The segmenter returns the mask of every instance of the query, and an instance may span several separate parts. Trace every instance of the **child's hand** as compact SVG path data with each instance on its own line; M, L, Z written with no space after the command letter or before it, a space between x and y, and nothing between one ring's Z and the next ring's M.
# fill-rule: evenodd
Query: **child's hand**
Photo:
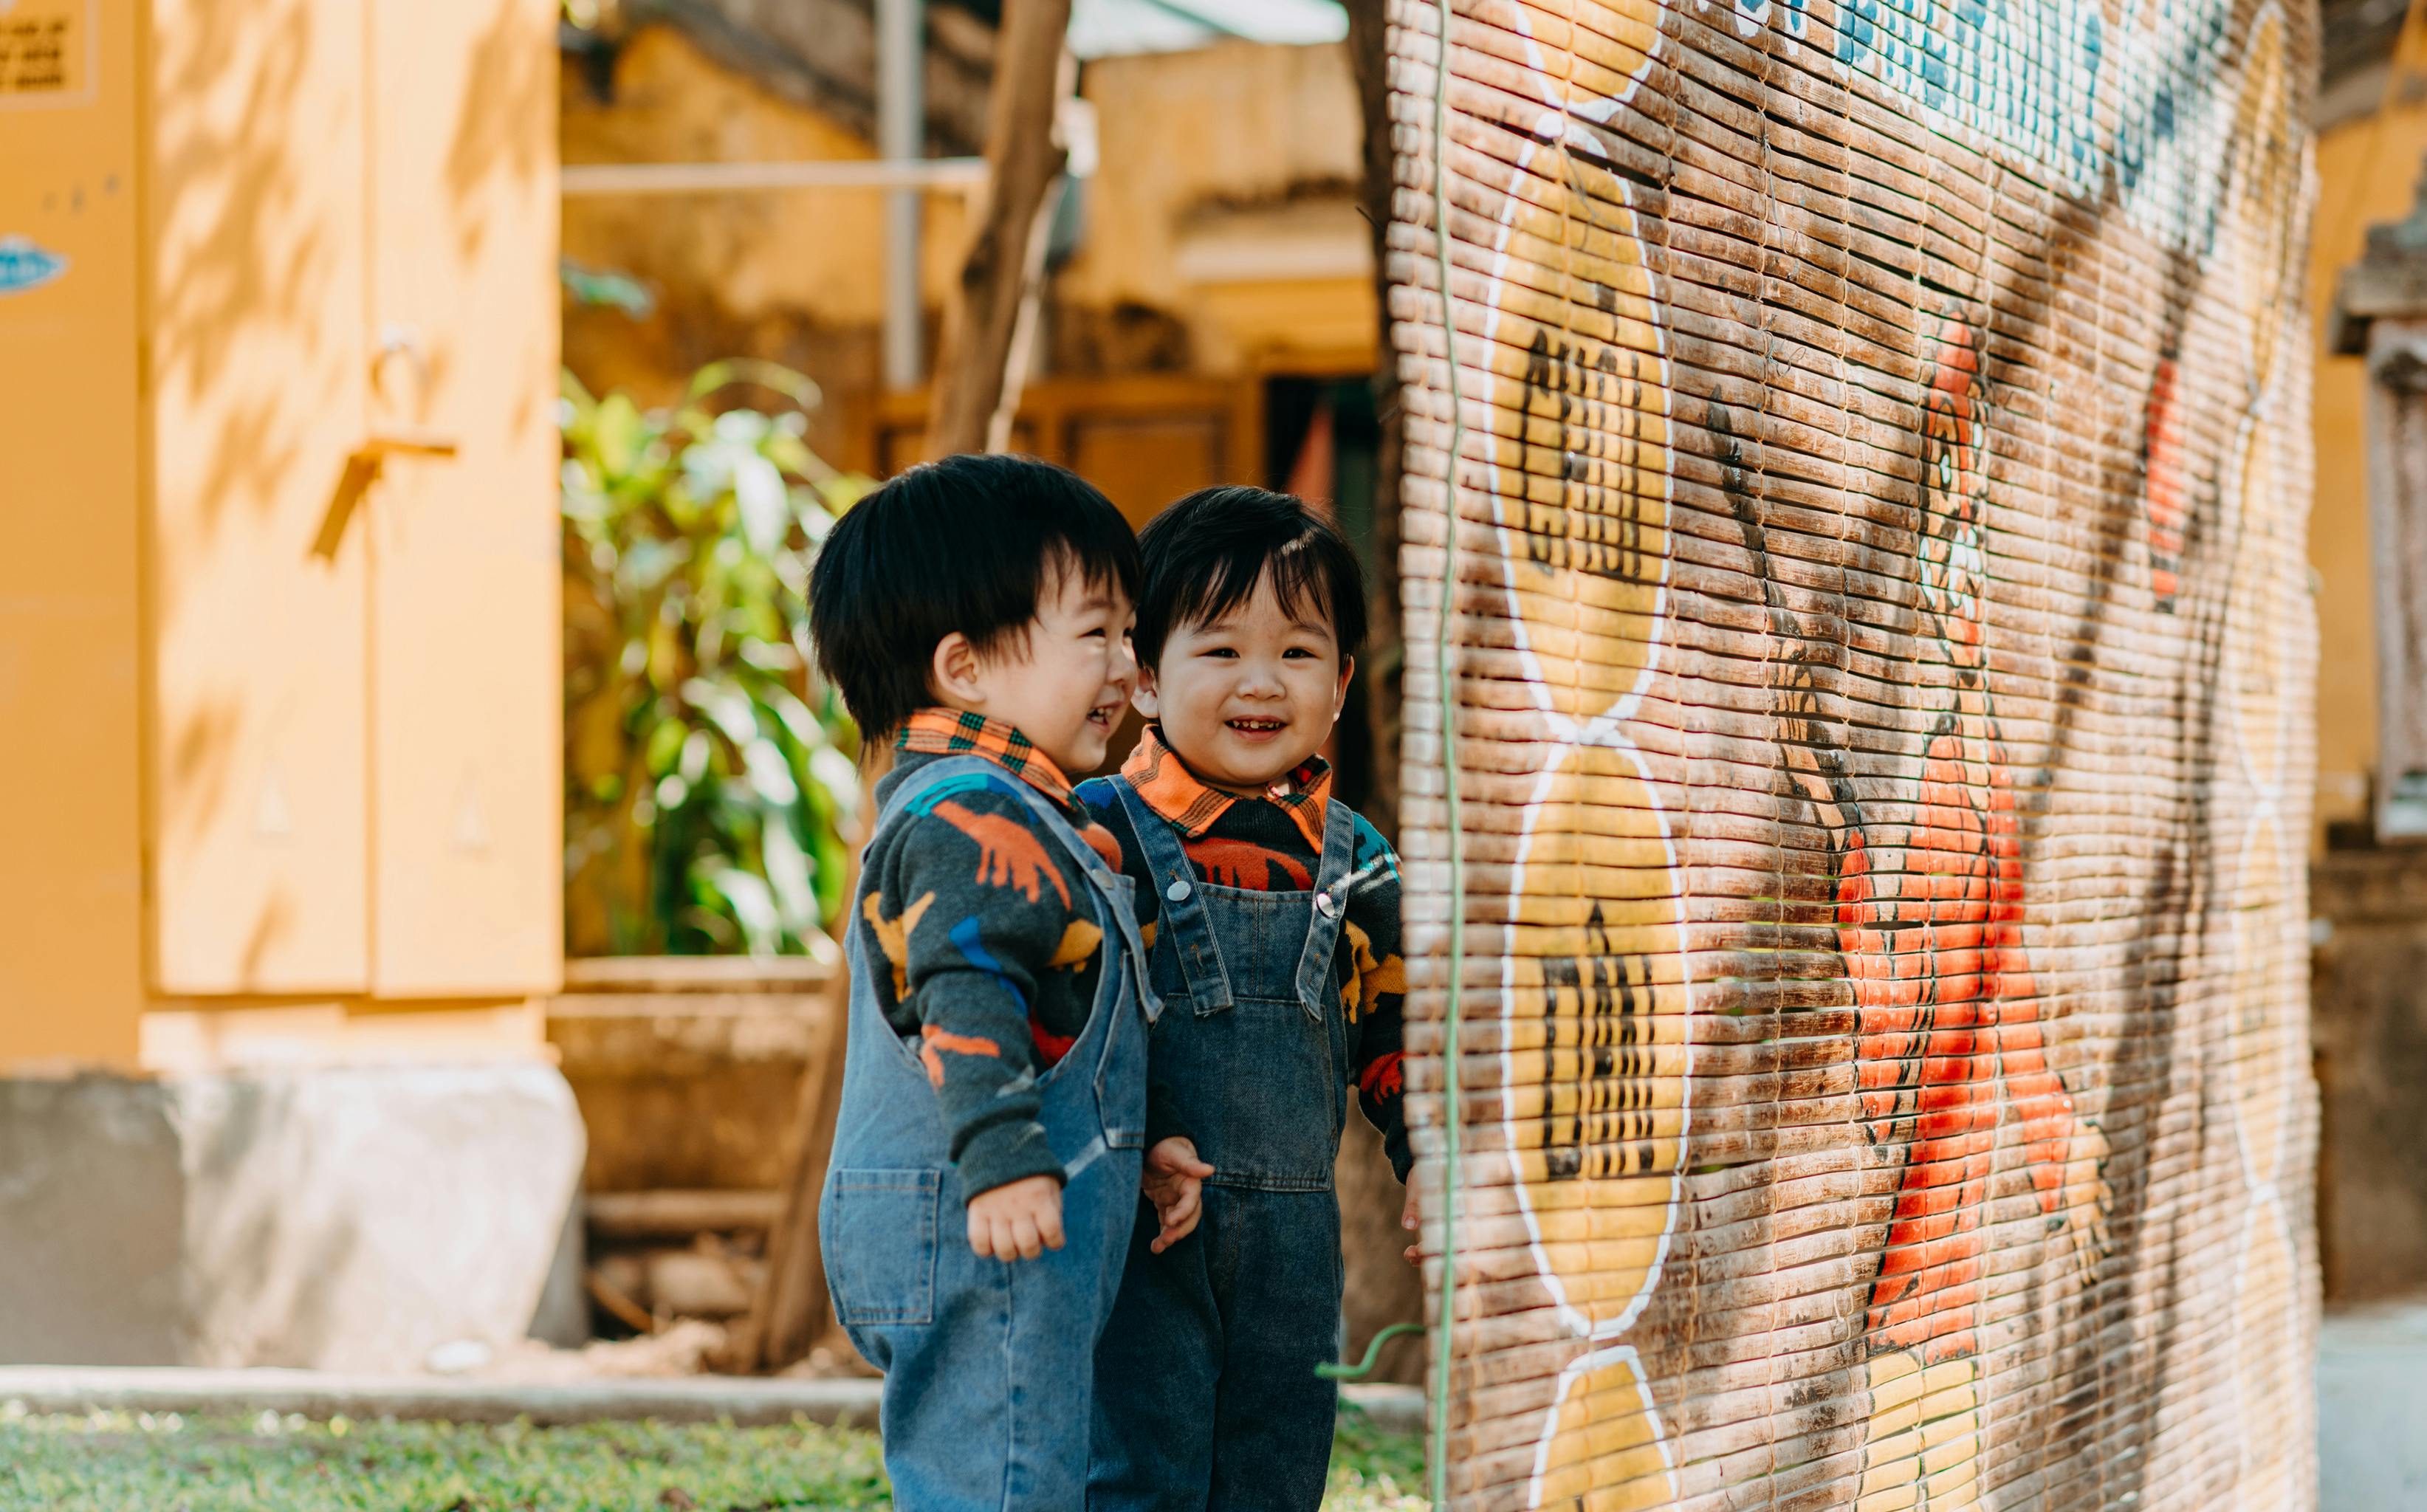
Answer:
M1161 1229L1149 1248L1158 1255L1195 1230L1201 1216L1201 1182L1215 1170L1199 1159L1192 1139L1174 1136L1158 1142L1147 1154L1142 1178L1142 1192L1157 1213Z
M971 1199L968 1206L968 1238L976 1256L1005 1260L1038 1258L1044 1249L1061 1250L1065 1245L1061 1184L1049 1175L1023 1179L991 1189Z
M1413 1233L1421 1229L1421 1217L1418 1189L1411 1182L1407 1186L1401 1219L1403 1229ZM1420 1264L1420 1241L1411 1241L1403 1251L1404 1260L1411 1265Z

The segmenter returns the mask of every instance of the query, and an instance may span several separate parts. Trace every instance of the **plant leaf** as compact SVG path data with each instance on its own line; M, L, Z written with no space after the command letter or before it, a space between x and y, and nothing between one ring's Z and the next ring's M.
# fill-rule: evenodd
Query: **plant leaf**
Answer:
M792 523L793 513L788 489L776 465L754 452L741 455L734 464L733 485L745 538L760 559L771 558L782 549Z
M726 862L714 860L701 866L699 879L727 904L735 922L739 924L751 954L779 954L783 925L773 890L765 879Z
M761 854L766 876L781 915L782 929L790 937L802 938L816 929L821 914L820 900L812 884L814 866L793 832L788 811L772 804L763 813Z

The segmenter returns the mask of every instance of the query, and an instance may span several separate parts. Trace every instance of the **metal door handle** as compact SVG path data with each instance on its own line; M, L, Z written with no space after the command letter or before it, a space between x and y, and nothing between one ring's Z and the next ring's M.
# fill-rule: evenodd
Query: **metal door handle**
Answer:
M433 433L407 431L368 436L349 456L313 546L313 557L334 561L352 513L371 486L377 481L390 457L450 459L459 455L460 447L455 437Z
M448 459L458 456L460 447L455 437L433 432L401 431L369 436L352 454L352 458L369 464L375 469L389 458L406 456Z

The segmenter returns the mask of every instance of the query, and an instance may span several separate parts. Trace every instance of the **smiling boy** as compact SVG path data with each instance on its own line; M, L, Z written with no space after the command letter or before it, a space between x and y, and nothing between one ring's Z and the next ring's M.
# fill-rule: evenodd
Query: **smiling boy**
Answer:
M1144 578L1135 641L1142 666L1135 706L1152 723L1117 777L1085 783L1079 795L1112 832L1156 929L1149 971L1165 1009L1148 1041L1152 1078L1192 1136L1155 1146L1119 1299L1098 1354L1091 1509L1315 1509L1323 1498L1337 1389L1314 1370L1336 1352L1344 1275L1333 1172L1351 1082L1403 1181L1411 1162L1402 1113L1399 873L1395 855L1375 828L1332 794L1332 772L1318 754L1340 714L1364 626L1362 577L1348 543L1299 499L1255 488L1207 490L1173 504L1143 532Z
M897 1504L925 1512L1015 1508L1067 1512L1083 1500L1094 1344L1111 1310L1137 1204L1148 1111L1144 948L1114 840L1077 803L1066 772L1098 766L1136 676L1129 632L1140 562L1130 528L1102 495L1070 473L1023 457L960 457L912 469L854 506L824 543L811 580L812 626L821 665L870 741L894 745L851 918L849 1034L836 1144L818 1214L823 1253L838 1317L863 1356L884 1371L884 1454Z

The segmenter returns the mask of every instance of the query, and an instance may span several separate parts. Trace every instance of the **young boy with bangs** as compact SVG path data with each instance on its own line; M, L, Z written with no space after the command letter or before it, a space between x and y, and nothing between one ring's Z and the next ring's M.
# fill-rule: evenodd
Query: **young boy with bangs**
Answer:
M849 1032L838 1133L818 1215L823 1255L838 1317L861 1353L882 1371L885 1459L897 1504L922 1512L1067 1512L1084 1502L1095 1345L1113 1307L1139 1197L1142 1148L1170 1125L1148 1098L1145 949L1116 843L1076 800L1067 773L1098 766L1137 675L1129 635L1141 565L1131 528L1101 494L1067 471L1021 457L963 456L911 469L859 502L834 526L811 575L811 624L820 662L869 741L893 745L851 917Z
M1400 872L1391 846L1332 792L1332 772L1318 753L1339 718L1365 625L1362 576L1349 544L1296 497L1234 486L1189 495L1147 526L1135 640L1141 669L1134 705L1151 723L1118 775L1083 784L1078 796L1113 834L1152 927L1149 977L1165 1007L1148 1040L1151 1076L1181 1130L1150 1153L1125 1278L1097 1356L1091 1510L1316 1509L1322 1500L1334 1428L1337 1387L1315 1369L1336 1356L1344 1263L1333 1173L1351 1083L1403 1182L1411 1161L1401 1108Z

